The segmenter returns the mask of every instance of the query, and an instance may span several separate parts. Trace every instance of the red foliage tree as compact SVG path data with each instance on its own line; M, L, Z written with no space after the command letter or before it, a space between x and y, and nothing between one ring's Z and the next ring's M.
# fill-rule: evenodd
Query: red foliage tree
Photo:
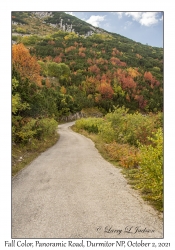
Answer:
M80 52L77 54L81 57L85 57L87 55L85 54L86 53Z
M87 61L88 64L91 65L93 64L93 62L91 58L88 58Z
M96 64L98 64L102 65L106 63L108 63L108 61L103 59L104 58L98 58L100 59L96 59Z
M88 68L88 72L89 71L93 73L98 74L100 73L100 70L96 64L93 65Z
M125 67L126 65L126 63L125 62L121 62L120 59L119 59L116 57L112 57L110 60L111 64L115 66L116 65Z
M128 89L134 89L136 87L136 83L135 82L131 76L126 76L124 75L120 78L122 87L124 89L130 88Z
M144 109L145 108L147 104L147 100L144 99L143 95L136 95L134 99L138 101L139 107L140 109Z
M57 56L52 60L57 63L61 63L62 62L62 58L59 56Z
M160 84L160 82L155 79L151 73L152 72L145 72L144 75L144 79L149 83L151 88L152 88L153 90L154 86L159 86Z

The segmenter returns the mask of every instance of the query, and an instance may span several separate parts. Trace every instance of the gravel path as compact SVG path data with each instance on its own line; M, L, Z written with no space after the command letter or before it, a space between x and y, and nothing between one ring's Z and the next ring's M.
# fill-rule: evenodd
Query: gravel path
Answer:
M55 145L43 153L17 175L12 179L12 238L163 238L163 223L156 211L142 200L136 191L130 188L126 180L120 172L120 169L116 168L102 158L95 147L93 142L85 137L74 132L69 128L73 123L59 125L60 139Z

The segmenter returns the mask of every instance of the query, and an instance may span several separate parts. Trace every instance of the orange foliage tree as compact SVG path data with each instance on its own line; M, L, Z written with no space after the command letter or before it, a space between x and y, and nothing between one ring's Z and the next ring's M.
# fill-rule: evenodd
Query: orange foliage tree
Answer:
M135 89L137 85L136 83L131 76L131 71L129 75L128 74L126 71L119 69L115 72L114 77L115 75L118 79L123 89Z
M99 86L98 85L98 90L101 95L103 99L112 99L113 97L114 92L110 84L104 81L103 80Z
M21 43L22 44L17 44L13 45L12 50L12 63L15 70L19 73L22 80L27 79L25 78L29 79L30 82L33 82L41 86L41 85L40 66L37 61L36 58L31 56L29 50Z
M75 46L71 46L67 48L65 48L65 52L67 53L71 51L76 49L76 47Z

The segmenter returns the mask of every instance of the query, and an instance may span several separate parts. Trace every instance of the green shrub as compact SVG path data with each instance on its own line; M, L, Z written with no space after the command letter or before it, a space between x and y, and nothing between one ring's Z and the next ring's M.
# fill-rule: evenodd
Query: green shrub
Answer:
M35 35L30 35L32 36L26 36L22 37L22 38L21 42L25 45L27 46L31 45L35 45L40 39L39 37Z
M75 125L78 131L79 130L83 129L90 133L95 133L96 135L99 131L98 126L99 128L99 124L101 124L103 120L101 119L103 118L83 118L81 119L76 121Z
M49 136L55 133L56 127L57 129L58 123L52 118L45 118L37 120L36 125L36 133L35 138L39 139L46 138L44 137Z
M19 27L17 28L16 29L17 34L18 33L25 34L26 33L26 29Z
M115 136L115 132L111 125L111 122L110 122L103 120L103 122L99 124L98 125L98 129L100 137L105 141L103 142L109 143L113 141L114 141Z
M129 114L127 108L126 110L123 106L122 108L116 108L113 113L108 113L105 117L107 121L111 122L111 126L114 130L115 131L114 136L115 141L119 143L128 143L137 147L139 142L143 144L148 145L151 143L149 139L153 132L156 132L159 127L162 127L163 121L162 113L158 113L157 115L150 114L146 115L142 115L142 114L137 112L133 114Z
M33 138L36 133L37 133L35 125L36 124L36 120L32 118L29 121L19 129L16 133L16 140L17 142L21 142L25 143L29 141L30 138ZM21 122L23 122L22 120Z
M50 136L55 133L56 127L57 129L58 123L52 118L45 118L39 119L27 118L21 120L13 126L13 132L14 142L19 143L19 142L24 143L24 144L29 142L29 140L33 138L38 140L43 139L48 136ZM18 128L17 126L18 124Z
M17 42L18 40L18 36L16 36L12 35L12 40Z
M139 142L146 145L150 144L149 136L153 135L152 134L156 129L155 130L155 125L152 118L148 116L143 116L143 115L139 113L134 113L136 114L131 114L127 115L126 120L127 118L126 125L127 123L125 130L125 141L132 145L138 146L138 142Z
M149 199L153 200L154 201L158 201L162 206L163 200L163 133L161 128L159 128L157 132L152 134L152 138L149 139L153 142L153 145L144 145L140 144L139 148L140 148L141 155L140 153L140 159L139 163L140 167L139 172L139 183L137 187L148 193Z

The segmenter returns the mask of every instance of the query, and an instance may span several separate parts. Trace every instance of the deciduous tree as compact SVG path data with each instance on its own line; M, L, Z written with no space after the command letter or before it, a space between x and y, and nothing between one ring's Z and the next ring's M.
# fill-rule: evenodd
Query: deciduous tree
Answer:
M35 57L31 56L28 49L22 44L14 44L12 48L12 63L15 70L19 73L22 80L25 80L27 77L31 83L32 82L39 84L37 85L41 85L40 66L37 61Z

